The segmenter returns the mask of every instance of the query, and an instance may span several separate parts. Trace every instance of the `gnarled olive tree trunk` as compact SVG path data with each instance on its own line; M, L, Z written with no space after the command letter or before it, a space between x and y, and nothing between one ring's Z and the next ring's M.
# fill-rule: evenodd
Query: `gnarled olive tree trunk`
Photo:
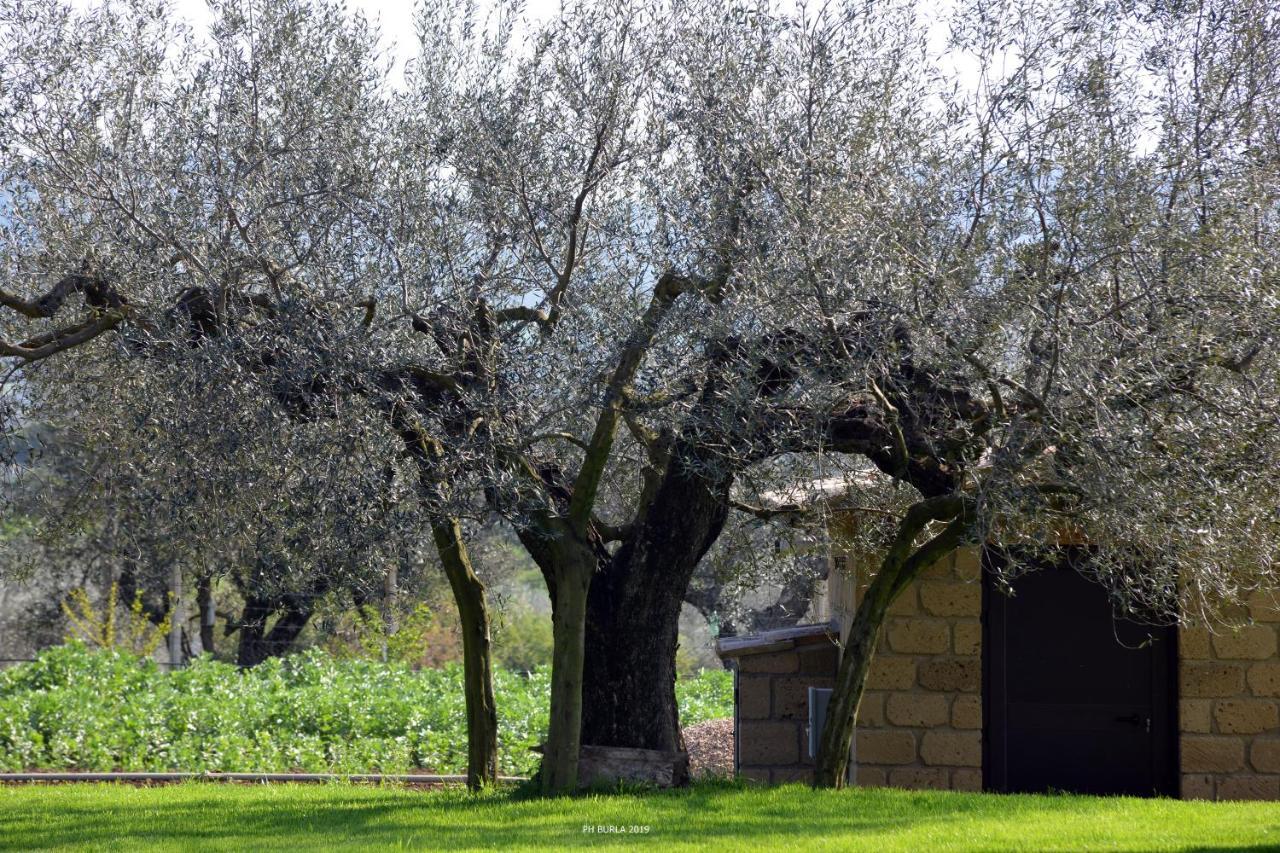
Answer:
M308 596L284 596L277 598L249 594L246 598L238 629L237 665L244 667L256 666L270 658L280 656L291 649L314 614L314 599ZM268 620L278 614L269 632L266 628Z
M591 586L586 615L587 641L583 683L582 743L671 751L683 749L675 691L675 663L680 617L686 591L696 566L723 528L729 510L728 495L731 476L723 472L704 477L695 467L673 463L634 529L610 560L603 563Z

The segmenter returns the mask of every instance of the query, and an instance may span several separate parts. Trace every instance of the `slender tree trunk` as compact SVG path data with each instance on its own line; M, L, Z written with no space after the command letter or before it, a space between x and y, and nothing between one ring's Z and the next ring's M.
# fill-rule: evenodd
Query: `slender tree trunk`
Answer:
M841 788L845 785L858 708L865 689L867 675L888 607L925 568L951 552L962 542L966 531L965 502L957 496L944 496L926 499L912 506L900 521L895 539L888 549L875 576L863 596L848 632L820 740L814 776L814 787ZM946 528L918 548L914 548L915 539L931 522L953 518Z
M595 568L595 559L586 555L560 562L553 593L553 654L549 728L539 780L544 794L561 794L573 791L577 787L580 752L583 703L583 673L585 642L585 625L588 591Z
M464 665L464 685L468 732L468 761L467 784L474 791L497 782L498 771L498 746L496 704L493 687L490 627L484 585L473 570L458 521L452 517L433 522L433 536L458 609L462 630Z
M398 594L398 567L393 563L388 569L384 579L384 587L381 605L382 627L382 641L381 656L384 663L388 660L388 644L390 639L398 631L398 624L396 610Z
M185 618L184 597L181 567L175 562L171 569L170 578L170 601L171 611L169 645L170 665L171 669L181 666L184 662L182 639Z
M888 605L886 584L883 593L873 596L870 588L858 608L847 637L821 737L814 777L814 787L844 788L857 712L865 687L866 679Z

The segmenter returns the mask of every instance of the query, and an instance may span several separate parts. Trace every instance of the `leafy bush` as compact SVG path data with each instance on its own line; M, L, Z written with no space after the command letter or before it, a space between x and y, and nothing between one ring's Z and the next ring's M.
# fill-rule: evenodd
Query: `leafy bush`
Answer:
M402 664L336 659L316 649L245 670L204 657L182 670L165 672L153 662L115 649L94 650L75 642L44 651L37 661L0 672L0 770L59 769L110 770L405 772L417 769L452 774L465 771L466 741L462 667L456 664L416 672ZM529 749L542 740L547 724L549 670L539 667L526 676L500 669L494 676L499 709L501 772L523 776L535 771L537 756ZM684 724L731 715L731 674L717 670L678 682L677 690Z
M508 612L494 628L494 655L497 663L509 669L519 672L529 672L551 664L553 644L551 619L546 615L525 609Z
M120 647L140 655L151 655L164 640L170 629L171 612L158 624L153 624L143 611L143 592L138 590L128 610L125 625L118 626L118 584L112 582L107 599L100 612L94 606L87 592L82 588L73 589L60 606L70 625L68 640L81 640L89 644L106 648Z
M415 669L440 667L452 662L460 662L462 655L460 631L456 615L446 610L443 617L424 602L397 614L398 628L393 632L389 632L384 618L377 608L368 605L343 613L330 630L330 635L323 644L323 649L335 658L377 660L386 660L405 664Z

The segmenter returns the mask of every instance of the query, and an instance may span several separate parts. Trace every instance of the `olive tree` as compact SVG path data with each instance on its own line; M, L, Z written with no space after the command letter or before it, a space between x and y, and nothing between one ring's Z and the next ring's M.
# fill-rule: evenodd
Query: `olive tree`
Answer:
M750 509L753 472L811 477L806 458L850 474L851 498L895 521L882 564L850 627L817 777L821 784L841 784L858 701L886 608L924 567L968 542L1044 550L1065 539L1086 540L1099 554L1093 569L1129 608L1173 619L1204 614L1273 578L1276 489L1263 461L1276 456L1276 20L1263 5L972 4L959 10L944 48L910 3L845 4L788 12L749 4L568 6L555 21L517 37L455 39L444 11L426 17L424 68L453 68L452 87L416 86L408 96L429 184L402 195L439 200L387 220L400 278L423 334L464 328L470 348L439 347L422 390L440 413L440 452L483 474L490 502L510 517L553 591L556 642L552 720L542 782L553 791L574 785L580 742L672 749L681 745L671 689L676 617L691 573L738 506ZM445 262L422 245L444 233L452 247Z
M801 7L648 0L569 4L547 24L517 26L518 5L500 5L494 16L429 2L419 11L420 54L401 93L381 89L365 30L326 6L265 0L222 5L213 60L180 49L141 6L69 26L56 10L19 11L4 170L17 226L5 252L6 306L40 307L43 278L84 299L90 324L115 324L119 346L141 357L214 336L235 343L233 363L297 418L320 420L355 398L393 430L426 500L472 648L487 647L482 588L469 565L457 518L479 499L509 520L545 577L554 605L553 705L541 783L550 792L574 787L581 743L673 750L681 746L673 689L677 616L693 571L734 512L760 510L757 480L802 490L817 470L847 474L851 501L893 522L885 558L849 629L819 763L820 784L840 785L859 698L886 607L922 568L965 542L1044 549L1063 537L1088 540L1100 555L1094 568L1131 605L1186 619L1272 579L1276 490L1265 461L1276 457L1276 19L1265 4L961 4L946 47L910 0Z
M85 396L62 410L88 409L119 378L104 366L155 374L185 370L178 380L197 392L205 382L229 389L253 386L230 407L212 407L197 435L227 444L234 433L218 419L239 417L314 432L308 443L276 442L278 474L304 477L325 459L295 455L303 444L315 452L342 453L346 439L384 431L398 448L375 472L407 459L415 464L419 506L430 507L433 538L458 600L464 628L471 785L496 780L496 728L484 587L470 565L455 507L409 403L423 372L408 315L377 310L398 292L382 273L388 253L378 230L380 173L394 167L393 126L374 30L330 2L228 2L218 4L207 40L174 22L163 4L111 1L80 13L61 3L0 5L0 37L6 60L0 103L0 168L5 200L0 288L6 349L26 377L39 361L64 350L78 369L65 371L67 393ZM324 551L304 541L351 496L333 493L292 553L320 560ZM206 496L169 502L170 515L197 512ZM234 486L234 473L202 486ZM181 434L165 436L170 449L184 440ZM342 530L324 532L332 545Z
M214 651L210 609L215 581L228 579L244 602L240 614L227 616L227 634L238 632L237 664L248 667L289 650L327 597L359 601L382 596L387 576L413 564L425 522L393 435L378 420L339 410L333 414L344 426L336 431L329 422L290 417L261 383L226 381L218 351L209 345L143 361L108 351L93 360L57 359L26 379L29 402L46 418L69 425L54 448L67 472L58 478L34 470L24 511L39 522L34 538L45 545L43 560L53 554L104 561L130 598L135 587L162 594L176 568L199 598L203 650ZM168 603L152 608L160 616Z

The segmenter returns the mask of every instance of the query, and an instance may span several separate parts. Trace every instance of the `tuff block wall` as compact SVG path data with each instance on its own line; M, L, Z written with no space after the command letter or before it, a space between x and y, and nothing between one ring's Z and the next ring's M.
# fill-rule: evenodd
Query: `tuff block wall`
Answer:
M1252 622L1236 629L1193 627L1179 631L1179 693L1181 792L1184 798L1229 800L1246 799L1280 800L1280 661L1277 657L1280 605L1274 595L1256 594L1242 615Z
M975 548L962 550L931 567L893 603L880 638L857 721L854 762L856 785L971 790L982 789L982 600L980 554ZM1280 595L1256 594L1238 617L1244 624L1238 629L1193 627L1179 629L1178 707L1180 791L1183 798L1228 800L1251 799L1280 800ZM813 763L807 754L807 686L830 687L838 661L835 647L825 646L741 658L739 677L740 768L743 776L773 783L810 779ZM832 570L820 619L833 616L846 626L869 581L876 560L843 545L854 540L836 527L833 539Z
M738 659L737 682L738 702L737 743L739 772L743 777L768 783L811 782L814 762L808 751L808 687L829 688L833 687L837 664L837 647L833 639L816 638L809 643L788 650L747 654Z
M856 784L921 789L982 790L982 752L981 655L982 649L980 563L976 549L963 549L932 566L892 604L872 664L865 693L858 714L854 756ZM866 563L849 554L842 569L857 576L854 606L868 584L869 572Z

